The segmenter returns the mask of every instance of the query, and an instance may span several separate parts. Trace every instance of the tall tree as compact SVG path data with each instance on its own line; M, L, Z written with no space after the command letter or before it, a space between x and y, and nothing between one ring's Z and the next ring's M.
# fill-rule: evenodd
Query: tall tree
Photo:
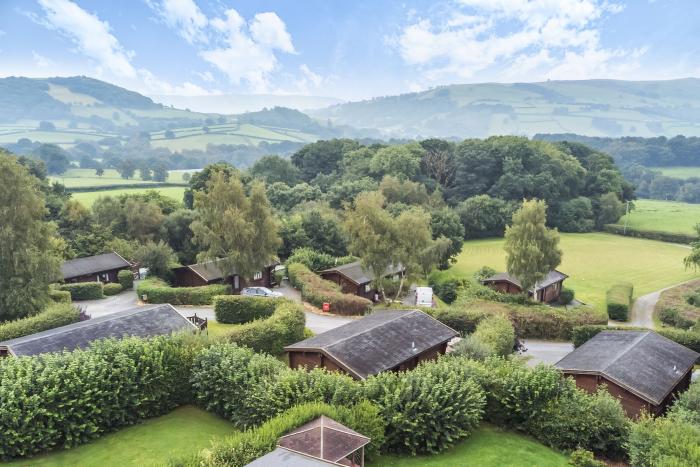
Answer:
M15 158L0 149L0 240L0 321L22 317L37 312L48 302L48 285L59 278L59 259L55 253L55 225L44 220L46 209L37 179L29 174L26 168L19 164Z
M194 241L204 249L197 257L201 260L220 260L222 270L235 271L244 279L249 279L272 261L281 242L277 234L277 229L268 200L265 195L263 185L253 184L250 198L246 196L241 179L236 175L227 176L223 171L212 172L211 178L207 183L206 190L194 192L194 207L200 217L192 223L191 228L194 234Z
M513 214L511 226L506 227L504 248L506 252L507 272L519 280L524 291L529 291L553 269L557 267L561 261L562 253L558 246L559 242L559 232L555 229L547 229L546 224L546 203L541 200L525 200L520 209Z

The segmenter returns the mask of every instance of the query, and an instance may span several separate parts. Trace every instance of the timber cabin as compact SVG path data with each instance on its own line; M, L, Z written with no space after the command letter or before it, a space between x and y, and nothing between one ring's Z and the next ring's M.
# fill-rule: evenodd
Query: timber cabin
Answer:
M247 281L234 272L226 276L219 266L220 261L209 261L192 265L179 267L173 269L175 286L180 287L195 287L221 283L232 284L233 293L239 293L244 287L271 287L276 284L275 280L274 271L276 263L270 264L255 274L252 280Z
M292 345L285 347L291 368L303 367L308 368L319 367L345 373L360 381L384 371L400 371L413 369L422 361L434 359L446 352L448 341L459 335L456 331L419 310L387 311L376 312L364 317Z
M607 391L619 399L627 415L631 418L637 418L643 410L652 415L662 415L678 394L687 389L690 384L693 368L700 355L693 351L652 331L602 331L555 364L565 375L573 377L578 387L592 394L601 383L607 385Z
M6 341L0 343L0 356L28 356L86 348L94 341L109 338L122 338L131 336L142 337L149 337L170 334L183 331L196 331L200 328L190 319L182 315L170 304L162 304L149 307L138 307L67 325Z
M323 279L328 280L337 284L341 287L342 292L359 296L376 302L375 296L378 292L376 288L372 285L372 281L375 279L374 274L362 267L360 261L355 262L330 268L319 272L319 274ZM397 280L399 275L406 270L402 265L392 266L385 272L383 278Z
M115 252L110 252L103 254L69 260L64 262L61 267L63 281L67 283L90 282L96 281L105 283L114 282L118 282L118 273L122 270L131 270L132 266L128 261Z
M527 294L538 302L550 303L558 300L561 293L563 281L569 276L556 270L551 270L546 277L537 283ZM488 286L501 293L515 294L519 294L523 292L521 284L517 279L505 272L503 273L498 273L481 281L482 284Z

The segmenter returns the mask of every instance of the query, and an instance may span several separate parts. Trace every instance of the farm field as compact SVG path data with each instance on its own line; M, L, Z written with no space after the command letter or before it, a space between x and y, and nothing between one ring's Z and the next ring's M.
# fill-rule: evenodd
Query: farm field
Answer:
M424 467L473 466L495 467L500 466L506 467L535 466L545 467L568 466L567 457L555 451L526 436L511 432L504 432L490 426L484 425L474 432L471 437L449 450L437 455L410 457L391 455L382 456L374 462L367 464L372 467Z
M562 263L558 269L570 276L564 283L567 287L575 289L576 298L583 302L600 308L604 306L606 290L616 282L629 281L634 285L634 297L639 296L698 277L698 273L684 268L682 259L691 251L682 245L602 233L572 234L562 233L560 246L563 252ZM482 266L489 266L499 271L505 270L505 254L503 250L503 238L466 241L457 261L450 269L455 274L462 277L470 276Z
M700 177L700 167L692 167L674 166L672 167L650 167L650 169L661 172L665 176L681 179L686 179L694 177Z
M159 466L166 465L168 460L189 455L209 446L212 439L222 437L237 431L230 423L207 412L191 406L179 407L166 415L151 419L100 438L91 443L67 450L63 450L30 458L2 464L9 466L97 466L107 467L134 466Z
M129 179L123 179L115 169L106 169L103 176L97 176L94 169L84 169L74 168L67 170L64 174L49 176L50 180L64 184L68 189L75 188L85 188L106 186L123 184L128 185L140 184L147 185L158 185L159 182L141 180L138 176L138 171L136 177ZM179 183L186 184L182 177L187 171L170 171L166 183ZM190 175L197 170L191 170Z
M122 189L104 190L84 192L74 192L71 197L89 208L98 198L106 196L118 196L124 194L133 194L150 190L157 191L163 195L169 197L178 201L182 201L185 189L186 188L177 186L175 187L150 187Z
M687 234L696 234L694 227L700 220L700 204L695 204L670 201L643 199L634 201L635 209L631 211L628 215L622 217L617 224L624 224L626 219L629 227L642 230L659 231Z

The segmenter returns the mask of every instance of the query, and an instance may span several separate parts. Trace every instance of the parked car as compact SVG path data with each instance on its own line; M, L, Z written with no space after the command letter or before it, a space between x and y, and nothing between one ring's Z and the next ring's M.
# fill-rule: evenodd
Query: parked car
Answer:
M278 298L283 296L281 293L271 290L265 287L248 287L241 290L241 295L249 296L266 297Z

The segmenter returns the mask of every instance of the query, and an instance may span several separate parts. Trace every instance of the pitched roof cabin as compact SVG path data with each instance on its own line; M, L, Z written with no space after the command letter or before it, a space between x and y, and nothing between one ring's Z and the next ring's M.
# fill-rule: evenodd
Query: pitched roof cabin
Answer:
M130 269L132 265L115 251L103 254L69 260L64 262L61 267L61 270L64 282L70 283L99 281L100 282L118 282L118 271Z
M693 367L700 354L662 336L652 331L602 331L555 364L565 375L573 377L578 387L593 393L598 385L605 384L608 391L619 399L627 415L632 418L638 417L643 410L656 416L663 413L678 393L687 389L690 383Z
M558 300L561 293L563 281L570 276L553 269L548 273L546 277L537 283L527 294L532 297L537 301L547 303ZM481 283L490 287L502 293L519 294L523 292L521 282L506 272L502 273L498 273L481 281Z
M199 328L169 304L163 304L149 307L138 307L67 325L6 341L0 343L0 356L29 356L88 347L91 342L101 339L110 338L121 338L129 336L146 337L161 335L169 335L176 332L185 331L194 331Z
M360 261L341 265L318 272L322 278L333 282L339 285L343 293L347 293L357 295L374 301L377 290L373 287L372 282L375 278L371 271L363 268ZM384 274L383 278L392 278L403 272L406 269L400 265L395 266L390 266Z
M448 341L459 335L456 331L422 312L417 310L387 311L376 311L364 317L292 345L285 347L291 368L304 367L308 368L319 367L346 373L356 379L361 380L384 371L397 371L414 369L421 361L433 359L446 351Z
M252 280L246 280L240 276L234 271L230 274L225 274L220 267L221 262L217 260L193 264L195 265L184 266L173 269L175 285L179 287L193 287L219 283L229 283L233 284L233 291L238 292L245 287L257 286L260 287L270 287L275 284L274 269L277 263L272 263L255 274Z

